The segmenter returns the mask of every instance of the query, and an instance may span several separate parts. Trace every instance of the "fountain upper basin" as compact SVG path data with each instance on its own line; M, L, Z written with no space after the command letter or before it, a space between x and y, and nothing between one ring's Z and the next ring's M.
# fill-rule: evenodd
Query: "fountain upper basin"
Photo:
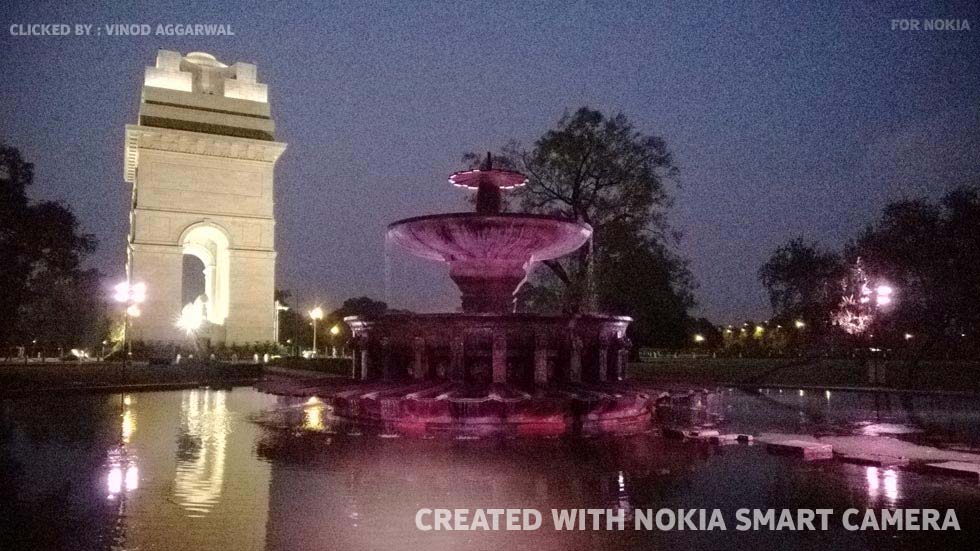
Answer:
M548 260L565 255L581 247L592 234L592 228L587 224L551 216L509 213L488 214L468 213L450 213L409 218L389 224L387 235L394 242L415 256L447 262L485 259L495 261L526 263L530 261Z

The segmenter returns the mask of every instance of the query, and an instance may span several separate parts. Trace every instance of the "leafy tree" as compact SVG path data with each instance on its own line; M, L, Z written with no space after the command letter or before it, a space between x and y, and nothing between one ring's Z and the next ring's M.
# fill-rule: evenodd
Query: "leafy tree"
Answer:
M92 235L80 232L78 221L67 206L52 201L30 202L26 192L33 182L33 165L25 161L17 149L0 143L0 267L0 286L5 297L0 303L0 343L14 345L37 339L39 344L68 347L94 344L100 340L104 322L98 314L104 310L99 297L97 272L81 270L82 259L95 250L96 242Z
M527 151L512 141L494 161L495 165L522 171L528 178L528 184L512 192L508 208L575 219L592 225L595 237L579 251L567 257L544 262L548 271L536 271L519 296L520 308L533 311L587 312L598 309L612 313L630 315L637 319L632 329L634 340L643 345L681 344L686 337L687 310L692 304L692 280L685 264L667 245L678 236L670 231L665 217L671 202L667 185L679 172L664 139L638 131L623 114L609 116L585 107L560 119L556 128L548 131ZM482 156L470 153L463 158L475 166Z
M352 316L375 317L392 311L385 302L372 299L365 296L345 300L341 307L330 313L326 318L338 322L342 321L345 317Z
M343 319L348 316L358 316L371 317L400 311L387 308L387 303L362 296L345 300L341 307L327 313L318 325L318 331L327 331L335 325L339 326L340 333L332 338L329 333L320 333L324 339L332 340L335 345L340 346L349 336L349 332L343 323ZM294 305L294 301L290 292L285 290L276 290L275 295L276 300L290 309L280 312L280 344L289 344L297 349L312 347L312 323L306 312L302 311Z
M799 319L812 329L826 329L830 312L840 299L840 281L846 269L838 253L821 248L816 242L808 242L801 238L795 238L775 250L769 260L759 269L759 278L767 290L776 320L793 323Z
M934 355L977 354L975 339L980 330L980 242L980 185L969 185L954 189L938 201L923 199L903 199L886 205L879 218L845 246L843 256L796 238L778 249L760 270L760 278L768 290L777 319L786 323L796 316L807 321L807 332L826 327L827 315L838 308L843 294L854 293L853 289L845 289L851 271L846 267L860 265L871 285L889 284L894 290L893 302L880 307L874 306L867 334L874 335L876 345L892 348L915 347L919 352ZM853 341L835 333L841 343ZM908 343L905 334L915 335L913 341Z
M907 332L916 334L921 344L927 336L934 344L951 342L962 343L963 335L975 336L980 328L980 311L977 307L980 296L980 186L965 186L953 190L936 203L921 199L900 200L887 206L878 221L870 226L845 249L849 257L860 256L866 263L868 273L875 279L890 283L896 290L895 302L891 312L881 318L879 326L896 338Z

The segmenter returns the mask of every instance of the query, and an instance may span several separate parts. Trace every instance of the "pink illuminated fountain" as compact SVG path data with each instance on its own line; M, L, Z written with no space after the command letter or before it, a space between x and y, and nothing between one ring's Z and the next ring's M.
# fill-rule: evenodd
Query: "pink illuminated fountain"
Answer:
M624 384L630 344L625 333L631 318L599 314L545 315L515 312L515 295L536 262L562 257L581 247L593 233L588 224L559 217L501 212L501 191L526 184L525 176L517 172L492 168L490 155L479 169L457 172L449 178L450 184L476 190L476 212L429 215L397 221L388 226L387 238L415 256L447 263L450 276L462 293L462 313L423 314L393 313L371 318L351 317L345 319L352 331L353 363L350 381L279 391L300 396L317 396L330 406L333 417L399 434L422 435L445 433L460 436L628 433L646 430L650 420L650 397Z
M388 226L388 238L415 256L446 262L449 266L451 277L462 293L462 308L464 312L512 312L514 308L514 294L526 278L532 263L564 256L582 246L591 237L592 229L588 224L553 217L501 212L501 189L509 189L526 184L524 174L493 168L489 153L486 162L478 169L454 173L448 180L454 185L477 190L476 212L424 216L398 221Z

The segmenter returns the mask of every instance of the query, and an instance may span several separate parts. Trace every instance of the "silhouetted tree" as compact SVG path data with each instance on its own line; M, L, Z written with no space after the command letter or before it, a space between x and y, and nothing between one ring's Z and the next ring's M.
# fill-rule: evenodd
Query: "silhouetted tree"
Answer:
M92 235L80 232L78 221L67 206L52 201L30 202L26 190L33 184L33 165L25 161L18 149L0 144L0 268L0 287L4 295L0 303L0 343L11 345L24 344L36 338L39 345L71 347L96 344L107 325L102 317L105 309L99 288L97 272L81 270L81 261L94 250L97 243Z
M807 242L802 238L795 238L775 250L769 260L759 269L759 277L768 293L775 318L782 322L791 323L801 319L811 331L827 329L831 311L840 299L840 280L844 277L846 269L838 253L821 248L817 243Z
M693 306L693 283L685 263L669 247L679 236L671 232L665 217L671 202L667 187L678 171L664 139L638 131L622 113L609 117L598 111L584 107L561 118L556 128L548 131L527 151L512 141L494 161L494 165L521 171L527 175L529 184L514 191L506 208L564 217L588 223L594 229L594 239L571 256L544 262L549 270L537 270L521 292L519 307L531 311L583 312L598 309L612 313L630 315L637 319L631 330L635 342L642 345L677 345L685 340L688 307ZM479 163L483 155L472 153L463 157L473 165Z
M798 238L777 249L760 271L760 278L768 290L777 319L787 323L797 316L805 319L809 330L822 327L845 295L854 293L848 286L848 266L856 266L860 257L862 268L872 285L889 284L894 290L893 303L883 308L871 308L874 313L867 334L875 334L875 344L887 347L913 347L929 355L977 354L975 340L980 330L980 186L970 185L954 189L937 202L924 199L903 199L887 205L879 218L845 246L842 256ZM914 335L914 340L906 343L905 334Z
M867 271L875 279L888 282L896 289L895 302L891 312L880 319L879 327L896 339L906 332L917 335L917 344L924 344L927 339L941 350L948 350L950 344L962 345L967 337L975 337L980 329L980 186L965 186L953 190L936 203L921 199L902 200L888 205L877 222L871 225L855 240L845 248L848 258L860 256L865 262Z

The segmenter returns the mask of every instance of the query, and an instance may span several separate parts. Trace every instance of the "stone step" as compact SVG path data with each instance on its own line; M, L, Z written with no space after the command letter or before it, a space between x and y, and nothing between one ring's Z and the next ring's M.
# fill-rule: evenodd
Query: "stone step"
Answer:
M719 437L719 431L711 429L684 429L669 428L662 430L665 437L674 439L691 440L708 440Z
M790 455L802 458L805 461L833 459L833 449L831 445L809 441L791 440L774 440L766 443L766 450L772 453L784 455Z
M712 443L718 445L726 445L744 443L750 443L754 440L752 435L732 433L733 434L721 434L708 438Z
M934 473L960 477L969 478L975 481L980 481L980 463L973 463L958 461L946 461L948 462L932 463L926 465L926 471Z
M909 464L908 458L869 454L837 454L838 459L844 462L861 465L880 467L903 467Z

